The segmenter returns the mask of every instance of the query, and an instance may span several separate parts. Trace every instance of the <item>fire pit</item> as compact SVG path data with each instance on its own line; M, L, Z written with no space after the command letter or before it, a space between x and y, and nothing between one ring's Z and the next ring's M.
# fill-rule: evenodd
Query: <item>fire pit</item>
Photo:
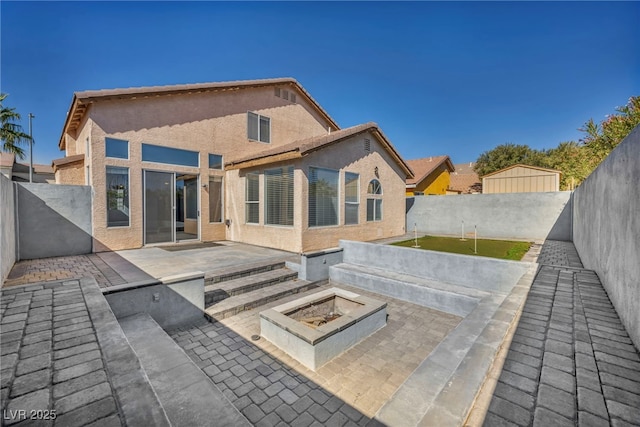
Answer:
M261 335L308 368L315 370L331 359L386 325L386 303L337 288L333 288L260 312Z

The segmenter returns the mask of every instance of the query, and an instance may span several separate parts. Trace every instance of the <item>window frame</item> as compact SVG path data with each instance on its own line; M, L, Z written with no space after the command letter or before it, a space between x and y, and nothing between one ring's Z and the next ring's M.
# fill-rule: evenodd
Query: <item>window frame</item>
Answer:
M369 183L367 187L367 209L366 222L378 222L383 221L383 191L381 183L378 179L374 178ZM369 215L370 211L370 203L371 207L372 216ZM373 185L373 193L371 191Z
M245 175L245 224L260 225L260 207L259 209L260 201L260 174L255 172L250 172ZM256 200L249 200L249 195L250 193L249 188L250 182L249 177L254 177L257 181L257 189ZM257 206L257 213L258 213L256 222L249 222L249 214L250 213L249 206L253 206Z
M212 170L224 170L224 156L220 154L210 153L208 153L208 168ZM214 156L219 157L220 161L220 167L212 167L212 156Z
M144 162L176 166L182 167L199 168L200 166L200 152L198 151L189 150L167 146L152 144L143 142L141 145L141 161ZM197 161L197 165L179 163L175 163L164 161L152 160L148 160L144 158L145 152L145 147L150 147L157 148L161 150L173 150L179 152L191 153L196 155L195 158Z
M107 165L105 170L106 210L106 228L110 229L119 228L126 228L131 227L131 223L130 188L131 184L130 179L131 172L129 167L119 166L115 166ZM127 218L127 225L110 225L109 218L109 208L110 202L109 191L109 181L108 179L109 169L118 169L127 171L126 176L126 186L125 191L126 199L126 203L128 211ZM124 206L124 200L123 203Z
M105 158L113 159L128 160L130 159L130 144L128 140L124 140L116 138L109 137L105 137ZM109 141L117 143L126 143L126 157L117 156L111 155L109 155L108 150L108 143Z
M271 118L252 111L247 111L247 136L248 140L262 143L267 144L271 144L271 136L272 132L271 125ZM252 115L256 117L257 121L257 138L252 138L249 119ZM268 140L265 141L262 139L261 124L262 119L268 120Z
M341 218L340 213L340 182L341 184L340 175L340 170L328 168L312 166L309 166L308 193L308 210L307 214L308 218L307 224L309 228L335 227L340 225ZM336 177L337 177L335 190L336 192L335 198L336 202L335 205L335 212L336 222L332 224L318 224L317 215L315 224L311 224L311 215L312 209L311 205L312 201L311 194L311 190L312 182L311 178L312 174L312 169L335 173ZM318 205L316 197L315 206Z
M345 196L344 215L344 225L360 225L359 219L360 191L360 174L352 172L344 171L344 192ZM347 187L348 183L347 179L347 175L351 175L357 177L350 182L355 181L356 185L356 201L347 201ZM356 206L356 213L355 222L347 222L348 218L347 211L347 206Z

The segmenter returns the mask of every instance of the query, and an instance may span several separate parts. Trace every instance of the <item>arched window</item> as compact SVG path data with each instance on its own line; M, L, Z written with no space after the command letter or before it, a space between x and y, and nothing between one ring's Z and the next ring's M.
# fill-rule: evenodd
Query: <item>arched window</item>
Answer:
M383 195L381 183L376 179L374 179L369 182L368 188L367 203L367 221L382 221L382 193Z

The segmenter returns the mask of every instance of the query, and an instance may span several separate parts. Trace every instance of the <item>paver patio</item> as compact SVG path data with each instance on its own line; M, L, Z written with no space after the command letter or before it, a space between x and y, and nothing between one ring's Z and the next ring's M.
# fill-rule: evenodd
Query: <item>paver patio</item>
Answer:
M483 424L488 425L640 425L640 358L594 272L583 268L571 242L546 241L537 259L541 266L525 303ZM461 318L389 298L373 295L388 302L389 325L313 373L263 339L252 342L250 336L259 332L256 310L211 323L206 320L168 332L221 391L254 425L376 425L374 414L443 337L458 324ZM2 409L11 409L25 406L57 410L57 425L83 425L96 421L104 426L131 423L124 408L114 405L117 393L124 393L112 359L114 349L106 345L104 333L119 330L114 318L103 324L107 301L97 302L101 287L149 274L119 254L95 254L87 256L35 260L22 267L21 283L40 282L27 287L8 280L1 292L0 330ZM62 280L55 275L68 275L72 277L94 276L96 281ZM135 388L130 401L146 399ZM191 257L187 250L180 255L187 259Z
M640 358L596 274L583 267L572 243L547 241L538 258L541 268L533 283L524 307L483 425L556 426L640 425Z
M203 323L171 332L174 338L196 362L202 365L215 383L224 390L229 389L228 398L235 403L251 389L243 379L232 375L235 371L245 373L244 359L231 361L226 356L225 340L217 345L215 341L205 345L199 341L199 337L211 333L217 337L222 330L229 344L236 343L238 355L248 346L277 361L277 366L281 373L268 378L263 387L279 388L280 377L295 372L317 385L367 417L372 417L416 368L460 321L461 317L339 284L334 283L302 294L298 294L274 302L255 310L247 311L220 321L224 328L215 324ZM260 335L259 311L313 293L334 286L387 302L388 323L385 327L320 368L315 372L305 367L269 342L263 339L251 343L251 335ZM299 399L292 396L292 405Z

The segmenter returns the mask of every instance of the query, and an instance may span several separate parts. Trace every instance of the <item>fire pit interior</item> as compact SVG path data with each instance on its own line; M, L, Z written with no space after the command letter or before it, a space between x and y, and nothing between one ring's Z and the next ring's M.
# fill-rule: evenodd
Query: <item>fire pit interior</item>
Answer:
M319 301L315 301L310 304L296 309L290 312L282 313L287 316L302 323L303 324L314 329L320 326L339 318L344 315L351 313L354 310L363 307L364 304L344 298L340 296L334 295Z
M260 313L261 335L304 365L313 370L318 368L331 359L386 325L386 303L337 288L331 288L264 311Z

